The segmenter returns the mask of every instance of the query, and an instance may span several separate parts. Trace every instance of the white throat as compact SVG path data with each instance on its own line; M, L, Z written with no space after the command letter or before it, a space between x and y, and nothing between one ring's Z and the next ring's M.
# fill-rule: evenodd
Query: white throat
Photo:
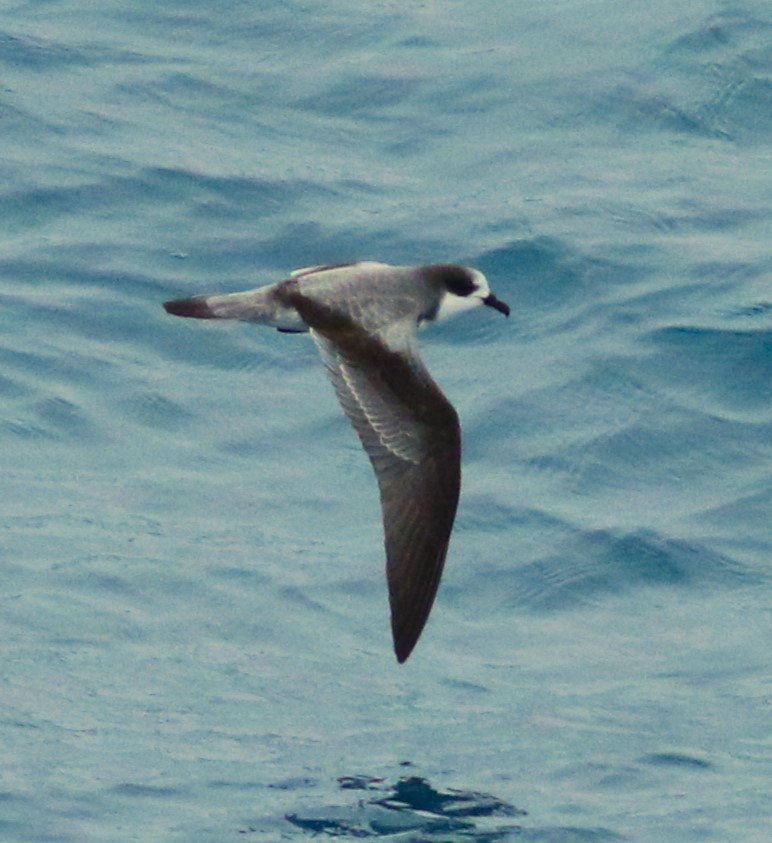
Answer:
M476 288L468 296L460 296L448 291L444 293L440 301L435 320L440 321L475 308L481 305L490 292L486 277L478 270L467 268L467 272L471 274Z
M444 293L441 299L434 321L442 321L468 311L479 306L483 303L481 298L475 295L471 295L463 297L450 293Z

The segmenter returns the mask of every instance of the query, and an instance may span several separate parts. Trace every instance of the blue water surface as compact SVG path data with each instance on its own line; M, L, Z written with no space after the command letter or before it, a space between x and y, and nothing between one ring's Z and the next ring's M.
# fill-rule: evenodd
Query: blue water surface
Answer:
M772 248L772 8L760 0L505 2L357 3L27 0L0 10L0 571L0 837L5 841L212 841L382 838L403 841L758 841L772 822ZM456 261L478 266L514 312L508 321L486 308L422 335L424 358L462 418L465 441L462 497L444 580L429 624L411 660L399 667L391 651L378 496L368 461L339 409L311 341L244 324L172 319L160 307L167 298L273 283L298 266L365 258L397 263Z

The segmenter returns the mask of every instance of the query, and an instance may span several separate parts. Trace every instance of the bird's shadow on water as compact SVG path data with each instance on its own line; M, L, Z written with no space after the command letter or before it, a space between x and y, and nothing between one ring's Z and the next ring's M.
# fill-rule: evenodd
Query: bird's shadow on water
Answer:
M510 823L511 817L524 816L525 812L491 795L455 789L438 791L424 778L414 776L402 778L392 785L383 779L364 776L346 776L338 779L341 790L360 791L352 805L327 807L286 815L286 820L293 825L314 835L324 834L332 837L365 838L385 837L413 841L476 841L480 843L508 840L510 832L520 831L520 826Z

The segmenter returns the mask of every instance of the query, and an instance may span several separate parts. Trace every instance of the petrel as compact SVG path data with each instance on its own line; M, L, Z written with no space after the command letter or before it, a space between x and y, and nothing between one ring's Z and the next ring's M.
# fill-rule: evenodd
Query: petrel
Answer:
M427 621L440 581L459 498L460 484L461 435L457 413L425 368L417 348L417 329L426 324L484 304L509 317L510 307L492 294L483 272L460 265L395 266L369 261L346 264L315 266L294 271L286 280L243 292L178 299L163 303L167 312L181 317L232 319L268 324L282 332L309 332L320 351L342 409L356 431L374 469L380 492L385 540L386 564L394 650L400 664L409 657Z

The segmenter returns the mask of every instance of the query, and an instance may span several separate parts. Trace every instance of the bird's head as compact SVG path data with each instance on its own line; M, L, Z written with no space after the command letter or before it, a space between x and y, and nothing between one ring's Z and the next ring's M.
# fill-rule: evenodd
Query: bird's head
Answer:
M471 309L480 305L484 305L494 308L507 317L510 313L510 307L491 293L488 282L484 274L475 268L453 265L437 264L423 268L424 274L440 291L440 298L436 311L431 318L438 321Z

